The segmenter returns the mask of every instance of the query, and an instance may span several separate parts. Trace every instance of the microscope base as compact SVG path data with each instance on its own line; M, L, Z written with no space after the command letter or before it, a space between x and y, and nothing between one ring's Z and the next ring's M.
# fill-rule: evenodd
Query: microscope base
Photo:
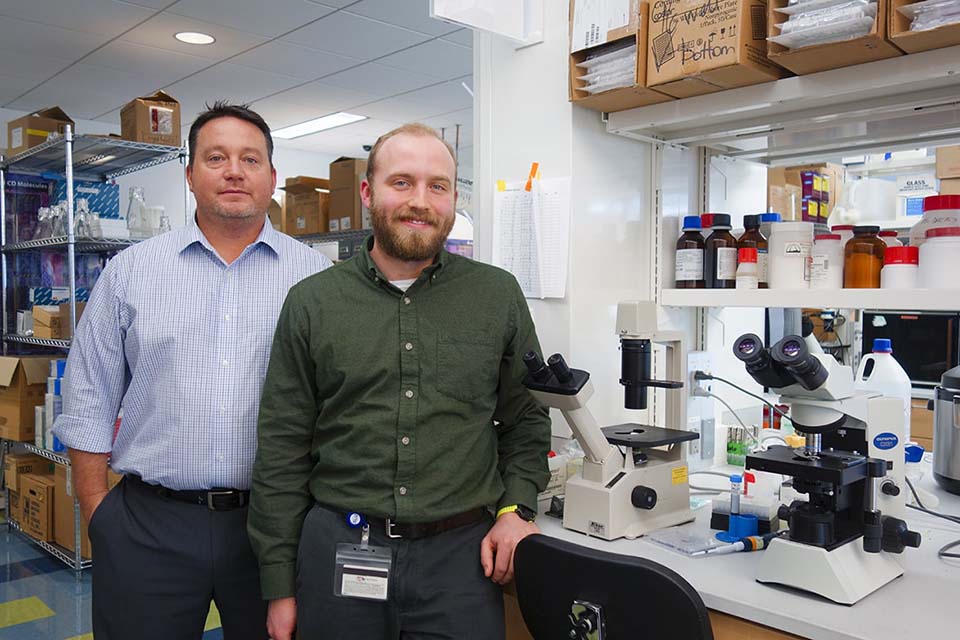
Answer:
M779 584L811 592L838 603L851 605L903 574L903 569L889 553L866 553L862 547L862 539L856 539L831 551L822 548L790 541L782 538L774 538L764 552L757 578L758 582Z
M687 482L687 469L685 461L657 462L651 460L647 465L625 472L613 482L605 484L582 479L579 474L569 480L566 484L563 527L605 540L613 540L623 537L630 539L636 538L654 530L694 520L695 516L689 507L689 486ZM652 509L641 509L632 505L631 496L633 489L639 486L647 487L656 491L657 501Z

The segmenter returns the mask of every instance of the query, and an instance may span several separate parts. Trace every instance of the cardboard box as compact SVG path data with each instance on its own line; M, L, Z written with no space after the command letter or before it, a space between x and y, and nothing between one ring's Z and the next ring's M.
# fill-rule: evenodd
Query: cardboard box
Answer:
M941 179L939 182L939 191L940 195L960 195L960 178L955 178L953 179Z
M960 145L942 147L936 148L936 177L940 179L960 178Z
M291 236L314 234L326 231L329 202L330 181L326 179L303 176L288 178L283 189L285 193L281 231Z
M46 339L70 339L72 335L72 329L70 321L70 310L68 302L57 305L34 305L33 310L33 323L34 337ZM86 304L79 301L76 306L76 314L78 323Z
M20 494L23 507L21 525L23 530L36 539L46 542L54 541L54 514L53 509L55 485L55 478L49 475L25 474L20 477Z
M856 39L792 49L787 48L774 42L769 42L768 55L771 61L799 75L803 75L900 56L902 52L887 40L887 18L890 0L877 0L877 16L869 34ZM778 26L790 17L775 10L787 7L789 0L770 0L768 18L769 25L768 30L771 37L781 35Z
M176 99L161 90L151 95L137 98L121 107L121 137L126 140L177 147L181 146L180 104Z
M55 463L40 456L30 453L8 453L4 459L4 476L5 486L13 491L20 491L20 478L25 474L48 475L53 474Z
M934 29L916 32L910 31L911 20L900 12L899 8L921 1L919 0L892 0L888 16L888 32L890 41L906 53L913 53L951 46L960 45L960 24L944 25Z
M766 0L663 0L652 5L649 22L647 86L677 98L708 94L726 89L763 83L785 77L788 73L767 59Z
M18 441L35 442L35 406L45 404L46 383L50 368L51 357L24 356L20 357L10 356L0 356L0 438Z
M268 208L268 219L275 230L282 231L283 215L283 206L274 199L271 199L271 202Z
M366 174L368 160L356 158L341 157L330 164L329 229L342 231L354 229L370 228L368 210L364 207L360 197L360 185ZM333 229L335 219L339 229Z
M649 4L643 2L640 6L639 27L623 39L635 41L637 51L637 59L635 69L633 86L619 88L593 94L583 90L587 83L579 78L584 74L584 70L576 66L597 50L596 48L577 51L570 55L569 68L569 98L571 102L589 109L604 112L613 112L670 101L672 97L647 88L647 63L648 59L646 43L649 24ZM577 0L570 0L572 4Z
M932 439L934 426L934 412L927 409L928 400L923 398L913 398L911 402L911 440L918 438L923 438Z
M570 0L570 52L573 53L634 35L638 31L641 5L645 5L647 0L619 0L615 2L598 2L594 0Z
M22 529L22 514L23 504L19 492L11 490L8 493L7 517L12 521L18 524Z
M768 210L781 213L784 220L804 220L818 222L826 222L838 202L845 175L844 166L831 163L824 163L789 167L772 167L768 169L767 177L768 193ZM817 201L817 219L803 218L804 202ZM808 191L804 192L804 174L814 174L808 177Z
M54 500L54 539L57 544L72 552L76 549L75 537L74 494L72 480L72 469L64 465L56 464L54 476L55 483ZM91 549L87 529L87 524L81 519L81 556L91 558Z
M49 107L8 122L7 127L7 156L12 157L46 141L51 134L64 135L66 125L75 125L68 115L58 107Z

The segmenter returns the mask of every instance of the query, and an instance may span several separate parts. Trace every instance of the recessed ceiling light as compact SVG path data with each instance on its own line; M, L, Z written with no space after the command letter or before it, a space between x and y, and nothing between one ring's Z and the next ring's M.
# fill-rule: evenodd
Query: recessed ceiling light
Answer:
M188 44L203 45L211 44L215 42L215 38L208 34L197 32L180 32L175 34L175 38L180 41Z
M304 136L325 130L345 125L362 120L367 119L367 116L358 115L342 112L338 112L295 125L276 130L271 132L272 136L282 139L291 139Z

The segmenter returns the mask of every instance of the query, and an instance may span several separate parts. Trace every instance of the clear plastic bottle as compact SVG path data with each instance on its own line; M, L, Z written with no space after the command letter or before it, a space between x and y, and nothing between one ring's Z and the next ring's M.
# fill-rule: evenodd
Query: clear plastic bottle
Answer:
M738 265L736 273L736 289L740 290L747 289L757 289L759 286L759 277L758 252L756 248L749 247L738 248Z
M893 246L903 246L903 243L898 239L898 235L897 231L893 230L881 230L878 235L885 243L888 247Z
M700 289L705 288L704 273L704 251L705 241L701 233L701 220L699 216L685 216L683 220L683 233L679 238L676 244L675 267L675 286L679 289L686 289L693 288Z
M705 242L704 276L707 288L726 289L734 289L736 285L737 251L737 241L730 232L731 226L731 219L729 214L716 213L712 214L713 218L712 232Z
M864 356L861 360L855 383L857 389L874 391L886 396L900 399L903 404L904 443L910 441L910 429L912 384L908 375L894 357L891 340L883 338L875 338L873 345L873 353ZM872 362L873 366L870 372L866 371L867 365Z

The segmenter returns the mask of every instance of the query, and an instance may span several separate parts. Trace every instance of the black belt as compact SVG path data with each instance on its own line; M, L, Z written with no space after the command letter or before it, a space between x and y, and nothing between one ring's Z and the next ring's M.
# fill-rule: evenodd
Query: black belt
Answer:
M418 539L433 536L457 528L472 524L488 516L489 512L485 507L479 507L442 519L431 522L415 523L398 523L391 519L373 518L368 518L367 521L371 528L383 528L389 538Z
M250 492L245 490L215 488L208 490L173 490L159 485L155 485L144 482L140 477L133 475L126 475L127 479L135 484L154 491L160 496L187 503L206 507L214 511L228 511L248 505Z

